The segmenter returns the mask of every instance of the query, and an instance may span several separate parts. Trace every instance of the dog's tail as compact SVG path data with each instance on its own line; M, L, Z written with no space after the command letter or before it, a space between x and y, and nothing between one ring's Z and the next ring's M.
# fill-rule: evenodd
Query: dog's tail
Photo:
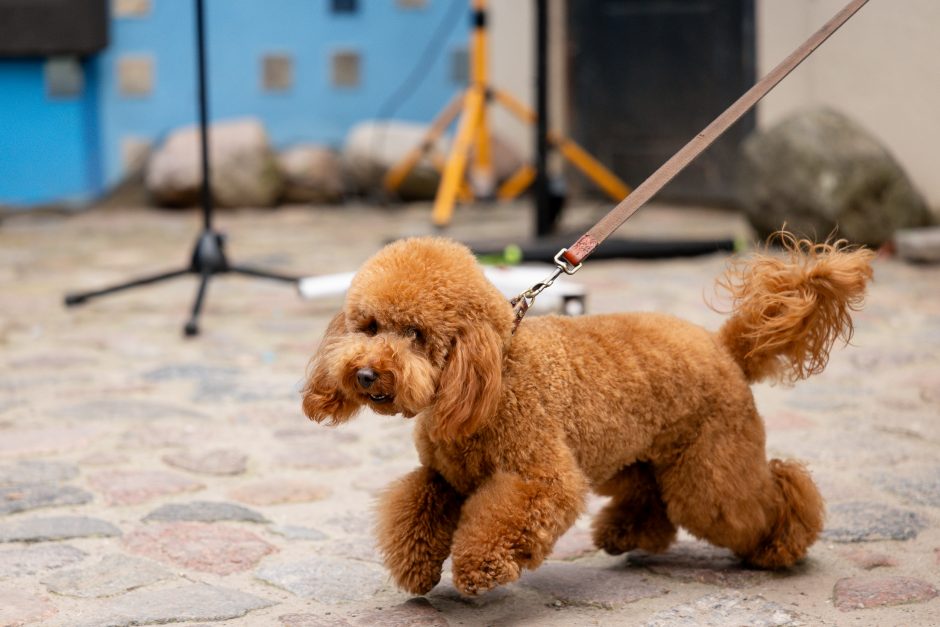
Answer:
M732 301L731 316L719 330L718 337L740 366L750 382L770 378L792 382L821 372L826 366L831 348L838 337L848 343L854 330L850 312L861 308L867 281L872 277L871 261L875 253L865 249L848 247L845 241L818 243L797 239L788 232L776 234L786 251L783 257L760 253L750 261L733 264L717 283L730 294Z

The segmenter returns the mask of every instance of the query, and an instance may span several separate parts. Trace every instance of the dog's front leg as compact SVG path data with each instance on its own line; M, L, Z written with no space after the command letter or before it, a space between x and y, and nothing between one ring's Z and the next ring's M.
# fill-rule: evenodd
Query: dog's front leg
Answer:
M572 525L582 510L586 490L583 478L577 471L539 477L525 477L520 474L502 471L494 474L469 497L464 505L452 549L454 584L460 592L470 595L480 594L496 586L517 580L523 568L534 569L548 556L559 536Z
M399 587L413 594L426 594L440 581L443 563L450 553L451 541L459 519L463 498L435 471L426 467L420 467L393 483L382 496L379 503L378 540L385 563Z

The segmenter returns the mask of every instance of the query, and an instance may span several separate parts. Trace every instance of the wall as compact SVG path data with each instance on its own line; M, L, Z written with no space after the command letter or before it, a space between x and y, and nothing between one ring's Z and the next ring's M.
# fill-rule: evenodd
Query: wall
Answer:
M940 3L935 0L872 0L758 106L759 125L766 126L803 107L810 105L826 105L842 111L860 123L887 145L934 208L940 208L940 177L936 174L940 158L940 97L940 38L936 35L940 20ZM803 40L846 4L844 0L757 0L759 74L766 73Z
M304 141L339 145L350 127L362 119L375 117L386 98L401 85L454 1L462 6L457 20L449 30L440 54L429 67L421 85L404 100L395 118L429 121L460 87L451 76L451 54L466 45L468 26L467 0L430 0L423 6L405 8L398 0L360 0L355 14L333 14L329 0L206 0L210 113L213 120L253 115L263 120L276 147ZM99 57L103 139L106 179L109 184L118 180L124 168L122 153L125 145L158 140L172 128L196 121L195 88L194 25L192 2L181 0L151 0L151 11L141 16L118 17L112 24L112 46ZM152 93L141 98L119 94L117 64L124 55L150 55L154 65ZM265 53L287 53L293 58L293 87L282 93L262 89L261 59ZM330 58L333 51L350 49L362 53L361 80L359 87L336 87L331 84Z
M94 98L94 90L87 87L89 83L95 83L91 63L84 63L86 88L81 95L59 98L47 97L44 75L44 59L3 59L0 63L0 191L0 202L11 205L32 205L56 201L68 204L83 202L100 190L100 175L96 153L97 139L97 115Z

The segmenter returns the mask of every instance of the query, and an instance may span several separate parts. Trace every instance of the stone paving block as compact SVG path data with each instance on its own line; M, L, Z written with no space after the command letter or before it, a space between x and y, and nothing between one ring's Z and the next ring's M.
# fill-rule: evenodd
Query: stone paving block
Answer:
M112 554L105 557L95 564L85 567L59 571L41 580L49 591L62 595L82 598L115 596L171 577L171 573L162 567L148 560L119 554Z
M41 483L57 483L71 480L78 475L78 468L75 464L52 461L20 461L14 464L0 466L0 487L13 486Z
M821 623L802 615L798 612L767 600L759 595L752 595L737 591L723 591L702 597L690 603L681 604L653 615L643 625L647 627L794 627Z
M328 525L341 530L345 533L360 536L366 536L371 535L375 522L374 518L371 512L348 512L330 518L325 521Z
M136 450L143 448L150 449L184 447L197 446L211 438L212 430L200 425L199 426L187 425L183 427L178 425L154 423L136 426L124 432L120 439L120 444L124 449Z
M326 556L319 556L297 561L268 564L257 570L255 576L261 580L286 590L300 597L329 605L345 602L370 599L383 588L388 576L377 566L359 561Z
M642 599L657 597L667 593L667 590L660 585L650 582L649 577L636 570L620 568L604 568L581 566L575 564L560 562L547 562L534 571L525 573L520 580L521 585L536 590L565 604L601 607L611 609L619 608Z
M164 365L141 374L144 381L161 382L181 380L200 382L211 380L230 382L240 376L243 371L238 368L208 365L201 363L176 363Z
M327 553L340 557L381 564L383 563L383 559L376 545L376 539L372 536L352 536L333 540L326 545L323 550Z
M0 542L39 542L75 538L98 537L112 537L121 535L120 530L112 524L100 519L80 516L60 516L58 517L32 518L19 518L12 522L0 523Z
M893 567L898 566L898 560L890 555L883 553L861 549L857 549L843 553L843 555L846 559L862 569L869 570L882 567Z
M0 487L0 515L4 515L36 509L68 505L78 505L91 502L93 497L90 493L74 486L66 485L29 484L18 486Z
M768 571L749 568L744 565L729 550L716 547L703 542L677 542L667 552L660 554L651 554L641 551L634 551L628 555L630 565L645 567L654 573L682 581L688 581L735 588L742 588L752 586L768 579L771 575Z
M57 614L58 610L47 597L37 595L20 589L4 588L0 590L0 625L7 627L16 627L49 619Z
M208 522L229 521L263 523L270 522L264 516L255 511L236 504L223 502L194 501L189 503L172 503L161 506L142 519L146 522L157 521L195 521Z
M884 540L908 540L916 537L927 525L927 520L917 512L892 507L881 503L857 501L829 505L827 525L822 534L823 538L838 542L862 542Z
M282 627L352 627L352 624L342 617L331 615L328 613L321 614L303 613L281 615L278 619Z
M11 578L32 575L47 571L62 568L80 562L88 556L85 552L69 545L57 543L44 543L0 550L0 578Z
M923 505L940 508L940 466L929 466L910 470L885 473L876 477L877 483L889 491L899 496L908 503L915 505ZM937 420L936 415L933 420Z
M385 627L449 627L450 623L441 611L436 608L426 599L418 597L393 606L363 612L359 611L350 613L349 618L356 625L365 626L381 625Z
M291 525L276 525L269 527L268 530L289 540L296 540L317 541L326 539L330 536L316 529L307 527Z
M196 491L205 488L204 484L189 479L183 476L160 471L130 471L114 470L99 472L88 477L88 482L94 489L103 494L106 502L111 505L133 505L143 503L160 496Z
M246 471L248 456L239 451L228 449L218 449L205 453L180 452L166 455L162 457L163 461L171 466L199 474L222 476L240 475Z
M202 413L180 405L160 401L129 398L125 399L100 399L82 402L58 409L59 416L81 420L97 420L118 421L129 420L143 422L166 419L204 420L208 417Z
M6 429L2 431L0 439L0 457L21 457L43 455L66 452L86 447L99 433L97 429L86 427L45 427L41 428Z
M281 440L301 442L318 441L326 440L341 444L350 444L358 442L362 439L358 434L333 428L323 428L322 426L314 424L309 424L302 427L294 427L277 429L272 432L273 437Z
M916 578L900 576L890 576L877 578L868 577L864 578L858 577L844 578L837 581L833 589L833 603L839 610L846 611L929 601L938 595L938 588L927 582Z
M98 615L80 623L73 621L66 624L72 627L125 627L140 625L193 621L222 621L244 616L250 612L272 606L275 602L238 590L201 583L194 583L178 586L155 589L145 588L132 591L107 603Z
M277 551L275 547L248 531L223 525L194 522L176 522L150 525L128 534L124 539L124 545L129 551L167 563L198 571L224 575L252 569L263 557Z
M320 485L305 481L289 479L267 479L243 485L230 491L229 495L234 499L249 504L263 506L290 503L303 503L321 500L327 497L331 492L329 488Z
M325 470L344 469L361 465L361 461L337 448L335 444L329 445L318 442L314 443L295 444L285 447L275 460L280 464L290 468L316 470Z

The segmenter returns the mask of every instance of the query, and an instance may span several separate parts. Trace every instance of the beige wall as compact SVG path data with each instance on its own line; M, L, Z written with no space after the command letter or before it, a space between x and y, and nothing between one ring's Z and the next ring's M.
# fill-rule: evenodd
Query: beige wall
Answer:
M507 90L528 106L534 109L535 93L535 13L533 0L492 0L489 5L491 31L490 56L492 81L493 85ZM550 49L549 53L550 89L549 106L552 128L564 131L565 110L565 30L564 19L567 0L549 0L550 23L549 32ZM527 158L531 158L535 141L534 130L511 116L497 104L491 108L494 131L507 139Z
M940 32L940 0L872 0L758 105L759 123L763 126L771 124L792 112L808 105L828 105L847 114L865 127L889 147L935 210L940 208ZM847 0L757 0L758 73L765 73L842 7Z

